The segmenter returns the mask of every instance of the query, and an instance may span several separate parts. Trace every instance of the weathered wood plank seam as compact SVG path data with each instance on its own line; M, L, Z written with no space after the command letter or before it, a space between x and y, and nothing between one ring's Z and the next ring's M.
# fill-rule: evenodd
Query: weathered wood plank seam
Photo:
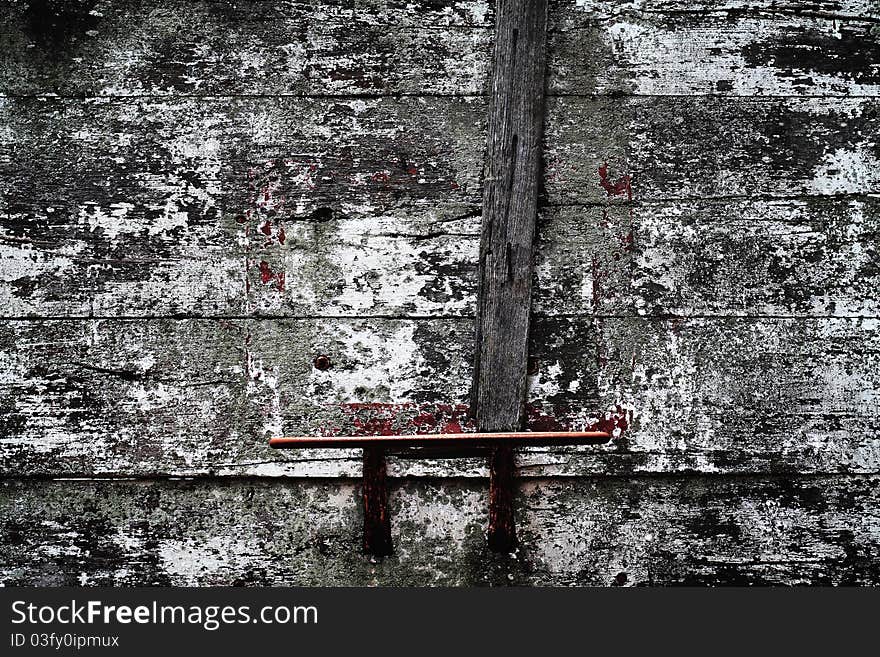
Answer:
M738 16L750 18L766 18L770 19L783 18L817 18L845 22L869 22L876 23L880 22L880 17L867 14L855 14L779 8L770 10L766 9L751 8L746 10L734 10ZM585 23L590 20L594 20L598 23L605 22L609 17L668 16L692 16L726 18L732 11L724 9L711 10L707 9L652 9L648 7L643 7L638 9L615 11L612 16L599 16L594 19L584 19ZM554 34L559 31L556 27L550 30Z
M781 472L761 472L749 471L735 472L683 471L679 472L657 471L640 471L624 474L614 473L564 474L530 474L525 467L520 475L523 479L542 480L562 479L570 481L693 480L757 481L806 481L822 479L831 479L843 481L870 481L880 477L880 469L861 472L818 471L808 472L789 471ZM108 484L130 482L148 483L218 481L225 483L242 482L271 482L276 481L308 483L319 486L323 483L359 482L361 477L353 476L326 477L316 476L282 476L195 473L190 475L144 474L121 474L66 476L35 474L9 476L0 474L0 483L29 482L91 482ZM416 480L426 482L460 481L465 482L487 478L458 474L402 476L388 475L388 481L398 483ZM361 458L346 459L358 464Z
M477 316L469 314L444 316L440 315L421 316L415 315L296 315L157 315L47 316L20 316L0 317L0 324L27 322L35 323L48 322L66 322L118 321L135 322L204 320L209 321L347 321L374 320L440 322L473 320ZM663 321L687 319L716 321L777 319L794 321L880 319L880 315L867 314L785 314L757 313L753 314L659 313L630 314L622 313L550 313L535 310L533 317L556 319L577 319L588 318L652 320Z
M217 94L206 95L181 93L169 94L104 94L100 95L60 94L47 92L32 94L18 94L0 93L0 99L9 100L77 100L86 103L90 101L112 101L153 100L157 101L194 100L217 101L243 99L257 99L336 100L336 101L394 99L408 98L415 99L445 99L489 98L489 93L448 93L408 92L345 94L268 94L264 93ZM746 96L723 93L650 93L630 91L612 91L597 93L562 92L548 91L544 96L549 99L562 98L610 99L621 98L718 98L734 101L743 100ZM799 93L799 94L756 94L747 97L751 99L794 100L806 100L813 99L832 100L841 98L841 95ZM861 100L874 100L880 98L880 94L863 94L844 96Z

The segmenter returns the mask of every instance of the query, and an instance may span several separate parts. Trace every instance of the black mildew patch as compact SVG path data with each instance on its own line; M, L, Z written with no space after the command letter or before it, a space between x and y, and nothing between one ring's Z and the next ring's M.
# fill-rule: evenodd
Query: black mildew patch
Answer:
M86 32L95 28L100 19L92 11L96 4L96 0L32 0L25 4L25 29L35 44L49 54L62 54L74 44L85 36Z
M814 30L808 31L790 29L767 40L749 44L741 50L747 65L752 68L771 66L778 77L800 78L803 70L850 80L858 84L871 85L880 84L880 40L875 26L869 23L861 24L841 24L838 32L833 35ZM804 86L811 86L813 81L806 77L803 81Z
M427 281L418 294L430 301L440 304L451 304L457 302L462 302L475 295L476 281L476 262L462 261L456 261L448 250L444 249L440 251L431 251L425 250L419 251L420 260L417 261L415 266L417 274L426 276ZM476 259L476 247L473 253ZM461 239L473 239L462 237Z
M599 328L593 323L578 324L566 318L536 317L531 323L529 355L541 363L537 376L537 381L551 385L556 392L542 397L542 401L549 403L558 409L569 407L599 410L598 371L607 364L607 357Z

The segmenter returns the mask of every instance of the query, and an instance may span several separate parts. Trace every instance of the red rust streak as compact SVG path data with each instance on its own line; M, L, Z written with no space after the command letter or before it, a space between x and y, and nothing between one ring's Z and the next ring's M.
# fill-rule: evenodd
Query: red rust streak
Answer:
M625 195L632 201L631 175L626 175L622 176L616 182L611 182L608 178L608 165L606 161L598 169L600 180L600 185L609 197Z
M427 435L450 435L459 434L472 435L476 428L473 420L469 416L469 406L465 404L431 403L424 404L409 402L396 403L358 402L341 404L341 409L345 417L341 423L326 424L315 431L323 437L351 435L356 437L387 436L417 437ZM555 406L544 409L540 401L525 405L525 427L529 435L544 432L562 433L569 436L574 431L601 432L611 434L613 438L620 438L624 430L628 428L631 412L619 406L615 410L591 417L584 417L578 412L565 407ZM600 354L596 355L604 361Z
M258 266L260 273L260 278L262 283L265 284L269 282L273 279L274 275L268 262L262 260Z

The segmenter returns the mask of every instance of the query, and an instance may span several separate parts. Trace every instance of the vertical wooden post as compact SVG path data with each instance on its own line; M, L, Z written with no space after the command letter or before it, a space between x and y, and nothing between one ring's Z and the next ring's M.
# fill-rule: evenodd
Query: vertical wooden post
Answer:
M387 473L385 451L383 446L367 447L363 450L363 489L362 493L364 516L363 539L365 552L379 557L392 555L393 549L390 526L390 516L387 509L388 492L387 487Z
M484 185L476 337L476 352L473 406L480 432L521 430L525 398L534 242L542 151L547 0L497 0L494 68L489 115L486 175ZM515 465L512 447L496 447L490 461L489 545L493 550L507 552L517 546L513 510Z

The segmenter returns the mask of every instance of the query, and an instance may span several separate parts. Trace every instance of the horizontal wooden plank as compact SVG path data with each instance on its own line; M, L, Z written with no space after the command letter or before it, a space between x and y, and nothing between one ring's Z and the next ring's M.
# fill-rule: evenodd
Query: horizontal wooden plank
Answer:
M585 15L606 18L633 13L716 14L729 14L735 17L742 14L801 15L826 15L844 17L880 17L880 10L872 0L653 0L649 3L639 0L550 0L551 14L558 24L571 24L583 20Z
M270 220L258 219L240 224L230 217L220 218L215 224L169 233L127 223L128 234L93 236L85 233L80 223L52 227L53 241L0 239L0 302L5 316L218 316L264 314L293 316L468 315L472 310L478 236L471 224L478 219L479 206L449 204L444 209L425 204L411 208L321 214ZM38 232L25 228L25 235Z
M800 200L735 200L633 203L545 208L539 226L534 311L544 315L638 315L880 316L876 291L880 286L880 255L877 250L880 210L877 197L818 197Z
M25 321L0 323L0 464L8 475L169 475L354 476L361 466L358 451L314 450L280 453L267 449L266 438L279 435L460 432L466 421L466 402L471 380L473 320L372 320L237 320ZM609 430L616 438L606 447L526 448L518 459L525 476L673 472L877 472L880 467L880 336L877 319L763 319L537 318L533 327L529 425L534 430ZM406 454L392 460L392 475L484 476L484 459L449 460L436 454ZM314 362L322 354L329 363Z
M623 201L629 196L639 200L765 196L785 196L880 193L880 120L877 99L802 99L683 97L594 98L549 98L547 107L545 184L549 201L554 204L594 202L611 198Z
M480 482L393 482L389 506L396 554L379 563L360 553L360 513L358 487L352 482L253 481L155 482L5 481L0 486L0 582L4 585L487 585L787 585L800 584L877 585L880 581L876 554L880 546L880 480L876 477L837 477L782 480L758 478L649 478L523 482L516 505L521 547L515 560L493 556L485 542L487 484Z
M557 18L556 33L551 37L548 65L548 88L554 94L726 95L731 96L877 96L880 92L880 36L876 29L876 20L841 19L798 15L725 12L710 15L692 12L656 13L637 11L606 19L576 7L565 7Z
M266 443L270 436L326 430L345 421L343 403L380 401L445 401L466 398L471 354L463 353L470 341L471 322L357 321L182 321L154 321L60 321L0 323L5 367L0 392L1 405L0 438L4 455L4 471L126 473L198 472L250 463L257 470L283 460ZM331 470L341 457L331 450L300 456L300 461L325 456ZM348 461L336 474L358 468L348 452L341 460ZM313 361L320 355L329 357L330 367L321 371ZM321 466L310 473L322 474Z
M880 336L877 319L809 319L733 318L721 319L545 318L535 324L531 354L536 361L529 394L558 416L590 409L615 409L624 422L615 421L617 456L602 460L596 452L559 450L555 459L524 457L520 464L544 473L549 463L560 466L554 473L661 471L747 472L828 471L874 472L880 463Z
M160 256L89 258L88 250L110 248L116 239L135 246L144 233L89 239L41 243L8 241L0 252L5 315L153 316L178 313L215 316L257 313L292 316L470 316L474 312L478 206L450 206L444 211L419 206L377 214L354 211L341 215L251 221L249 228L227 219L218 229L195 227L180 237L152 235L146 239L170 249ZM543 315L588 314L609 315L878 316L880 309L874 291L878 283L876 238L880 216L877 199L840 197L799 200L657 202L545 208L540 222L534 311ZM221 247L223 231L239 236L239 242ZM53 227L53 235L65 230L76 236L80 227ZM63 255L82 245L86 257ZM214 247L204 246L213 232ZM277 241L283 226L284 244Z
M147 2L131 0L124 2L4 2L0 11L1 93L8 95L50 94L84 96L278 94L315 95L367 94L481 94L486 80L490 37L484 2L466 1L448 5L426 1L389 3L378 0L353 3L234 0Z
M59 243L5 242L0 254L6 316L35 314L120 316L170 314L239 315L251 312L293 316L373 315L470 316L474 310L478 206L463 205L440 211L422 205L378 214L353 211L345 214L253 221L248 228L228 219L219 229L195 227L178 240L159 234L148 237L170 250L159 257L65 257L72 248L107 249L120 236ZM878 283L876 239L880 214L875 197L796 200L658 202L545 208L540 222L534 309L538 314L876 316L880 313L874 290ZM239 235L240 242L221 247L223 231ZM53 227L53 235L65 230L76 236L79 227ZM125 240L134 245L142 232ZM214 247L204 246L213 233ZM283 227L284 243L277 241Z
M453 3L415 2L319 2L244 0L171 1L157 5L130 0L126 2L68 3L47 6L33 2L6 2L0 9L0 92L4 95L144 96L275 95L485 94L491 54L494 3L474 0ZM717 94L738 96L767 95L877 95L880 88L880 60L874 23L880 14L869 2L672 2L652 3L557 0L550 5L548 89L558 94Z
M357 99L341 100L277 99L76 101L24 99L0 101L0 297L3 315L238 315L258 311L293 314L429 314L461 311L462 300L452 279L472 253L456 236L478 232L481 159L485 142L481 120L485 107L482 99Z

